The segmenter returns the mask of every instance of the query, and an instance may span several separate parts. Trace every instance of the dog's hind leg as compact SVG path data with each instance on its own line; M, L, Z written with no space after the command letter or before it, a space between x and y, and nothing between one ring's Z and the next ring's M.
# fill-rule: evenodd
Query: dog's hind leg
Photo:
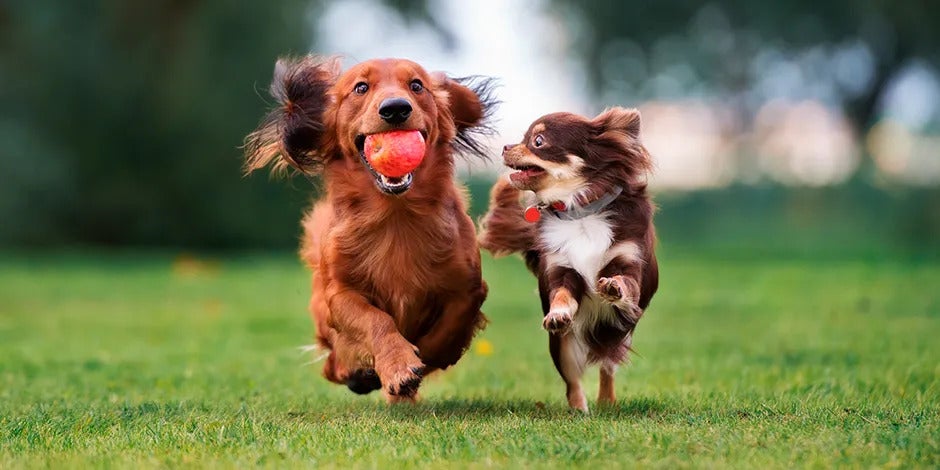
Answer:
M597 401L599 405L613 405L616 401L614 383L614 378L617 368L617 364L612 361L606 360L601 364L600 371L600 381Z
M584 412L588 411L587 402L581 384L581 379L587 364L588 352L586 346L571 334L553 334L549 336L550 351L556 368L562 377L566 385L566 396L570 407Z
M389 405L408 404L417 404L420 399L419 393L417 391L411 395L389 395L387 392L383 391L383 395L385 396L386 400Z

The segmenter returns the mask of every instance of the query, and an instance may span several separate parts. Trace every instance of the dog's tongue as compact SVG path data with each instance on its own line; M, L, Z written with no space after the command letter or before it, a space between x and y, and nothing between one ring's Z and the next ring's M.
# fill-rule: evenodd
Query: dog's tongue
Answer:
M524 169L522 170L513 171L510 175L510 180L518 182L527 180L533 176L542 172L542 169Z
M365 140L364 147L364 155L374 170L387 177L403 177L418 167L424 158L426 147L424 139L420 131L390 131L382 133L368 135Z

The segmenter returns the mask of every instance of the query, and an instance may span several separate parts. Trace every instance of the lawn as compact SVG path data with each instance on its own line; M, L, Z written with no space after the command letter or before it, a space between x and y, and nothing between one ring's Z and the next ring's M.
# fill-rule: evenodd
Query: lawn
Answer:
M4 256L0 259L0 468L51 466L164 466L379 467L595 467L602 465L634 467L937 467L940 455L940 265L888 259L860 261L726 258L691 252L663 253L661 290L638 328L633 363L618 373L618 405L610 410L593 407L589 417L567 411L562 385L551 364L535 298L535 282L517 259L485 260L485 273L492 290L485 307L491 324L456 368L425 380L422 404L388 409L377 393L362 398L326 382L298 347L310 342L312 330L306 311L308 276L290 255L249 255L211 259L155 254ZM592 396L597 389L596 369L586 381Z

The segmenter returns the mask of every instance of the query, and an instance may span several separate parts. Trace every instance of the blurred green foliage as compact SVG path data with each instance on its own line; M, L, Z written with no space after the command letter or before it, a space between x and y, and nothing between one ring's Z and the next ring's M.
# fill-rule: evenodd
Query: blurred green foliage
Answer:
M661 250L681 253L705 250L718 258L810 258L819 260L852 257L863 259L880 259L886 256L923 261L940 259L940 188L878 187L856 180L844 185L813 188L805 187L795 188L772 184L760 185L735 185L724 189L653 194L658 209L655 220ZM472 196L471 213L480 214L486 210L488 192L491 182L487 180L470 180L468 184Z
M263 176L245 180L240 177L241 141L261 117L266 107L264 98L275 58L281 54L306 52L309 47L309 22L306 14L319 8L305 1L257 2L174 0L147 2L102 1L58 2L40 0L0 2L0 141L5 142L0 151L0 243L41 246L59 243L188 245L222 247L285 242L283 234L267 233L281 221L295 219L305 196L283 184L268 184Z
M276 56L305 53L312 47L314 20L326 5L322 1L292 0L272 3L192 0L55 2L50 0L0 0L0 189L0 247L103 246L125 245L182 247L208 249L295 247L300 213L315 191L307 180L271 181L264 174L242 177L240 144L269 106L266 89ZM881 188L855 180L848 188L802 189L742 186L720 191L661 196L658 222L663 242L733 244L743 241L793 252L838 235L848 241L839 246L886 246L908 251L935 250L940 229L937 189ZM799 44L842 40L856 25L876 25L863 31L890 31L889 48L875 48L879 65L890 68L915 53L935 60L937 28L929 27L940 15L915 15L936 8L931 2L913 2L896 5L878 1L853 9L854 2L832 1L750 5L746 2L720 2L735 31L761 30L766 37ZM656 38L685 30L699 6L697 2L669 1L637 7L634 3L598 2L589 9L576 2L558 0L549 4L570 20L590 23L591 39L578 42L595 78L601 76L603 45L626 35L643 47L652 48ZM432 25L445 45L459 47L424 0L388 0L388 4L408 18ZM485 210L489 181L472 179L473 215ZM720 69L707 69L702 80L726 83ZM703 56L690 58L690 64L718 63Z
M709 98L734 110L735 119L746 123L754 119L761 106L771 99L820 101L833 108L841 108L860 139L881 118L883 99L902 71L916 63L940 66L940 2L925 0L898 1L884 0L789 0L773 2L757 2L745 0L717 0L706 2L687 0L660 0L655 2L608 0L585 2L570 0L548 0L550 9L558 13L572 32L572 53L584 60L595 97L608 102L660 99ZM870 180L878 174L870 154L863 154L855 177Z
M696 83L681 83L686 86L703 84L719 98L737 95L770 71L751 62L764 52L790 58L811 48L830 54L837 48L860 45L870 54L872 77L857 87L838 87L837 98L849 117L858 128L864 129L875 121L878 101L897 72L915 58L937 64L940 59L940 3L927 0L896 1L886 0L790 0L775 2L756 2L745 0L722 0L707 2L684 0L662 0L654 2L607 0L583 2L568 0L550 0L550 8L567 13L563 15L577 35L574 46L587 63L594 90L606 90L623 81L634 90L652 76L678 66ZM645 59L645 67L621 67L616 75L605 74L605 67L612 62L618 65L633 65L635 59ZM838 64L823 62L811 74L838 74ZM858 74L865 73L866 67L848 69ZM843 81L859 77L838 77Z

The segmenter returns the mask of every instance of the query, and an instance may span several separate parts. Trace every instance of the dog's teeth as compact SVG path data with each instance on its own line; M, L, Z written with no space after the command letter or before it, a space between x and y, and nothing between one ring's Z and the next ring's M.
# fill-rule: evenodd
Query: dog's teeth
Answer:
M392 178L379 174L381 181L385 184L389 186L400 186L410 184L412 180L412 174L410 173L402 177Z

